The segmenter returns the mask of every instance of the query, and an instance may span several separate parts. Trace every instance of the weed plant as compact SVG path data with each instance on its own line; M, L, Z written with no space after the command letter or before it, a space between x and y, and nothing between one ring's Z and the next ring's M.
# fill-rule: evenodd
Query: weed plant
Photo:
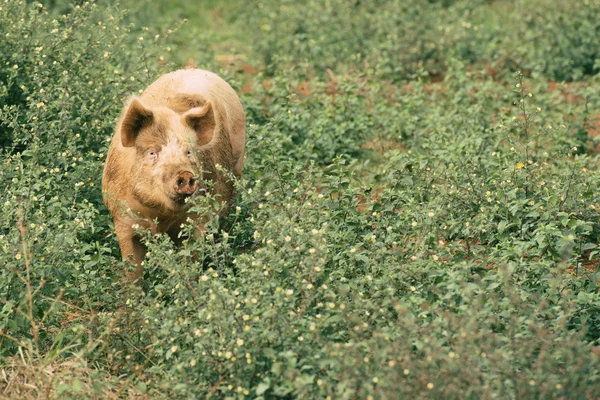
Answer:
M222 8L206 2L214 16L227 9L228 36L247 40L231 49L234 62L221 66L216 39L224 36L217 26L196 37L197 27L177 29L181 10L151 3L122 4L52 2L45 5L15 0L0 4L0 182L0 361L0 394L11 399L34 398L378 398L593 398L600 393L600 272L598 265L600 177L594 139L600 109L596 2L498 2L424 1L411 4L393 1L241 2ZM111 218L101 201L101 173L109 141L124 101L187 57L225 77L241 95L248 117L247 158L236 201L228 217L209 219L204 237L175 246L168 236L139 232L148 248L143 287L127 286ZM206 197L193 206L208 214L212 199ZM128 13L121 7L145 7L145 13Z

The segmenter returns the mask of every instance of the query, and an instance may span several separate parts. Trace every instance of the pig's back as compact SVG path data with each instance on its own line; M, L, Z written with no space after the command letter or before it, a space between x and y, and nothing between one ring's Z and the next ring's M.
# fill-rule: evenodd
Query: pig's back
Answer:
M168 107L180 113L201 105L207 100L212 101L218 112L227 114L225 119L234 121L244 116L242 105L237 95L230 85L217 75L208 71L197 69L186 69L175 71L162 76L145 90L140 97L149 106L163 106Z

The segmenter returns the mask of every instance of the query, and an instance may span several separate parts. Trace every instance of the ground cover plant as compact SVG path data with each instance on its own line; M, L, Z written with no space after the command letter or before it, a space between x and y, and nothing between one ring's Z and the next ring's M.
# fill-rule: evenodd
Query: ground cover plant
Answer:
M9 0L0 5L0 264L0 398L42 398L596 398L600 392L600 276L598 251L600 188L596 136L599 132L600 102L600 5L592 1L348 1L177 2L32 2ZM140 232L148 248L142 288L123 284L124 269L109 213L101 203L100 180L108 143L124 101L164 73L188 64L219 72L240 94L249 119L246 167L229 217L209 220L205 237L176 246L166 237ZM208 210L211 198L194 205L200 211Z

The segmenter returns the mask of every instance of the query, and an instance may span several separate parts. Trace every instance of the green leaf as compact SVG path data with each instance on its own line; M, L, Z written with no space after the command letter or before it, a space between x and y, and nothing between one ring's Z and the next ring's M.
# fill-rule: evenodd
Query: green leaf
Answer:
M263 395L270 387L270 383L262 382L257 385L256 390L255 390L257 395Z

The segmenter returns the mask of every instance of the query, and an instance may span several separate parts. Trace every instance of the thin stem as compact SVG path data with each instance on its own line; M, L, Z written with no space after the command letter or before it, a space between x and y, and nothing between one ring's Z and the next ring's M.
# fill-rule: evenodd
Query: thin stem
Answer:
M34 338L34 348L37 354L38 351L39 337L39 330L34 320L33 313L33 298L34 294L31 287L30 260L26 240L26 229L23 223L22 213L22 209L19 208L18 226L21 239L21 249L22 251L26 269L26 277L25 281L27 293L28 308L27 312Z

